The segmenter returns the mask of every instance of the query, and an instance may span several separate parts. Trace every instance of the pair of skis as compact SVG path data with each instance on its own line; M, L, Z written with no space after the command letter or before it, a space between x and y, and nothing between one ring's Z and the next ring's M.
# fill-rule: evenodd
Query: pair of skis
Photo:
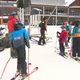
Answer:
M63 55L59 53L58 52L59 55L66 59L69 57L65 54L68 54L66 53Z
M72 59L78 62L79 63L80 63L80 59L76 58L78 57L74 58L72 56Z
M32 74L38 70L38 67L34 67L32 71L30 73L26 74L26 78L30 76ZM19 76L21 75L19 74L17 75L16 75L9 80L16 80L18 77ZM31 63L27 64L30 65L31 65ZM20 79L23 80L25 79Z
M64 55L60 54L59 48L56 48L55 46L55 52L62 57L66 59L68 58L68 51L67 53L66 50Z

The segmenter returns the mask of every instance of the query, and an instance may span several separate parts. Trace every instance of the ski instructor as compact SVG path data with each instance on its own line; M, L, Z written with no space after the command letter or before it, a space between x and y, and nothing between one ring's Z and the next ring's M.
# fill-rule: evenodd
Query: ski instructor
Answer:
M46 44L45 39L45 31L47 31L47 19L48 18L44 17L39 25L40 29L40 33L41 35L38 42L38 45L41 45L42 42L43 45Z

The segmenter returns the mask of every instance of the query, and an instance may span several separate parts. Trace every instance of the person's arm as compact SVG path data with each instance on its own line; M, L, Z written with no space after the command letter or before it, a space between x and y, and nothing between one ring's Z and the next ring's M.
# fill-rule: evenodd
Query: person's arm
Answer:
M57 31L57 37L59 37L61 33Z
M29 35L28 30L24 29L24 34L25 40L24 38L25 42L25 45L29 48L30 48L29 37Z

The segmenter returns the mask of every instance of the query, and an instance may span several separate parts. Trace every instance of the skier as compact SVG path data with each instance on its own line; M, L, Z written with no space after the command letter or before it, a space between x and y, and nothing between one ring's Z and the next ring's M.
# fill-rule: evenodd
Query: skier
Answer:
M60 53L58 53L62 56L65 56L65 50L64 43L67 37L67 33L68 34L64 26L61 26L62 32L60 33L61 32L57 32L57 36L59 39L59 45Z
M72 24L73 22L72 21L68 21L68 25L67 25L66 29L68 32L68 43L70 40L71 36Z
M12 12L10 15L9 17L8 15L8 32L10 33L14 31L14 25L18 19L17 14L16 12Z
M9 37L10 35L14 30L14 26L15 24L18 20L17 13L16 12L12 12L8 17L8 25L7 23L8 29L8 33ZM17 54L13 48L12 47L11 45L10 47L10 51L11 55L12 58L16 58L17 57L16 53ZM10 46L10 41L9 40L9 44Z
M74 25L75 25L73 29L72 36L72 57L76 60L80 60L80 21L75 21Z
M70 47L68 45L68 35L65 41L65 48L66 48ZM63 24L67 31L69 30L67 30L68 26L68 22L64 22Z
M42 45L41 44L42 41L43 45L46 44L45 39L45 31L47 31L47 27L46 29L47 25L47 20L45 16L39 25L40 29L41 37L39 38L38 45Z
M10 38L11 43L13 48L16 50L17 54L17 70L16 75L21 74L21 78L25 78L27 74L26 71L27 71L26 67L27 69L26 63L25 59L26 61L26 54L25 47L25 43L27 47L30 48L29 39L28 31L24 28L21 27L23 26L19 23L16 23L14 27L14 31L11 33Z

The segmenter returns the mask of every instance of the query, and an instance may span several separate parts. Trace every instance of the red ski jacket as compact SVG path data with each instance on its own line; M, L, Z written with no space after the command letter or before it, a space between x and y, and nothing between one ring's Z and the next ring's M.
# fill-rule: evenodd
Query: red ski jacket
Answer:
M10 33L14 31L14 24L16 23L17 19L15 17L11 16L9 16L8 19L8 32Z
M65 30L61 32L59 38L59 40L63 41L61 42L64 43L68 35L68 32Z

